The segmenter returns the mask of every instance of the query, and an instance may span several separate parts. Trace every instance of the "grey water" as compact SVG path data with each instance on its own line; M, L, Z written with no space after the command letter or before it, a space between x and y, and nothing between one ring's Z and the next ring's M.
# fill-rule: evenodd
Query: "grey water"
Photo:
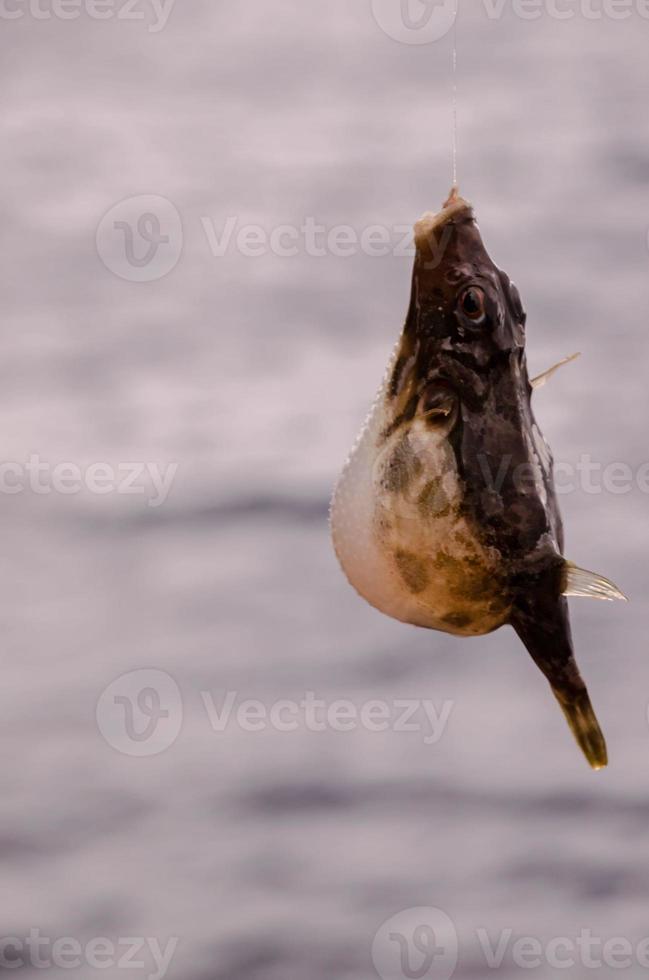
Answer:
M404 910L433 907L450 917L459 941L458 978L585 976L583 962L561 969L547 950L552 941L590 931L601 943L621 938L633 951L623 970L609 955L598 974L643 976L637 947L649 934L649 658L647 648L649 277L649 137L647 115L649 21L632 5L628 19L587 17L576 3L572 19L487 14L490 4L463 5L459 32L459 190L474 202L487 248L521 290L528 314L528 359L537 374L575 350L583 355L535 395L537 417L561 466L568 557L611 578L631 597L629 605L571 600L577 654L609 743L610 769L589 772L544 681L510 630L468 642L403 626L370 609L348 587L331 552L327 523L328 494L377 388L406 312L411 258L402 242L421 211L439 208L452 182L452 35L421 45L399 42L381 30L369 2L177 2L161 30L152 5L133 7L144 19L119 18L113 17L39 18L23 3L23 17L2 20L3 138L0 145L2 266L0 459L18 466L2 472L2 794L0 939L16 976L155 976L151 942L177 941L165 975L173 980L365 980L377 976L371 948L382 924ZM99 221L121 200L144 195L167 198L181 217L183 250L169 273L148 283L121 278L100 258ZM225 700L299 703L310 694L328 704L426 700L451 713L437 741L428 726L315 730L300 714L295 730L223 717ZM138 669L168 675L180 695L167 721L178 728L155 755L102 713L115 680ZM170 493L161 501L146 478L141 493L10 489L33 456L46 465L175 467ZM388 229L388 255L326 244L327 233L341 226ZM266 233L290 225L277 249L236 244L240 230L252 224ZM538 966L522 970L511 947L528 936L544 949ZM499 965L489 968L480 937L512 937ZM165 700L130 704L140 735ZM78 943L84 955L53 962L51 944L64 937ZM24 942L34 929L49 941L40 970ZM122 965L128 937L142 939L141 967ZM114 948L99 969L86 946L100 937ZM322 228L315 246L301 230L309 220Z

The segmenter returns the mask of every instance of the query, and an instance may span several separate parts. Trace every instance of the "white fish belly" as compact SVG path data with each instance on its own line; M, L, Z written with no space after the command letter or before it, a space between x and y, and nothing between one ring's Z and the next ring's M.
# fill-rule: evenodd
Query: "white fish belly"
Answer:
M331 513L334 547L343 569L353 587L375 608L402 622L461 635L478 635L489 632L507 621L509 611L502 584L500 553L484 545L461 511L463 488L456 466L455 455L445 435L435 435L423 419L416 419L382 444L381 434L389 423L380 397L345 467L335 491Z

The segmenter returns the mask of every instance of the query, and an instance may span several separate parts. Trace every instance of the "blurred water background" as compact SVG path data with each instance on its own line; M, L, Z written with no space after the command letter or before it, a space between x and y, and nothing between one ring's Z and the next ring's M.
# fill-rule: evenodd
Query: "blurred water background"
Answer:
M591 932L636 944L647 935L649 775L646 492L574 492L561 497L570 557L613 578L633 599L629 606L571 602L577 653L610 745L611 767L598 775L588 771L544 682L510 629L471 642L400 626L367 607L347 586L329 546L327 516L329 491L372 399L406 312L411 262L409 255L308 255L301 240L295 256L211 254L204 220L220 233L228 218L267 229L313 220L324 226L400 228L442 203L451 175L451 35L421 46L400 43L380 30L368 2L178 0L163 30L152 31L153 11L141 2L144 20L38 19L32 13L2 23L3 138L0 146L3 292L0 422L3 461L178 465L171 493L161 506L127 494L2 493L3 763L0 935L77 938L178 937L171 980L368 980L376 975L369 952L378 927L400 910L431 905L448 913L460 938L459 979L521 973L509 953L498 970L487 969L476 930L549 939ZM636 471L649 457L647 441L649 154L647 115L649 21L633 10L630 19L521 19L509 7L495 20L477 3L463 5L460 28L460 183L476 207L487 248L521 289L528 312L528 361L537 372L576 350L584 355L535 397L537 415L558 461L574 465L584 452L601 464L624 462ZM213 732L201 697L299 701L309 690L328 702L425 698L454 705L443 739L427 745L421 732L245 731L235 723ZM177 266L159 281L131 282L112 273L98 257L95 236L100 218L119 201L138 195L162 195L181 214L185 242ZM101 736L94 711L104 688L138 667L165 671L182 691L182 730L165 752L141 759L118 751ZM76 976L146 976L116 965L97 972L86 964ZM582 977L584 968L557 970L545 962L532 975ZM45 973L22 960L21 978ZM71 971L51 965L46 974L58 980Z

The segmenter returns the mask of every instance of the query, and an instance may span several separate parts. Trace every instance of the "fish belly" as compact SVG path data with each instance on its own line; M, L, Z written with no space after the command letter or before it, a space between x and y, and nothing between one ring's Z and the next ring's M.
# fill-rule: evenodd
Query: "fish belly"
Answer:
M346 577L359 594L380 611L402 622L463 636L487 634L508 621L509 609L501 574L502 562L498 551L483 544L478 533L462 512L463 489L452 448L446 438L434 439L424 424L415 423L383 443L382 434L390 422L379 403L364 429L344 469L333 497L331 518L334 547Z

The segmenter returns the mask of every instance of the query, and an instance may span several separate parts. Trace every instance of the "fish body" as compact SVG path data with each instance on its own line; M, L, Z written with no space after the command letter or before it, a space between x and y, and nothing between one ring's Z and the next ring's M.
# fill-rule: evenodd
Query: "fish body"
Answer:
M471 206L454 192L438 215L426 214L415 226L416 253L410 305L405 326L373 408L335 489L331 514L333 545L350 583L371 605L400 621L461 636L481 636L509 623L514 627L549 682L583 751L595 769L607 763L606 746L574 658L565 594L595 595L600 598L624 598L612 583L570 565L563 557L563 530L554 487L552 455L536 421L531 403L534 382L529 378L525 352L526 317L517 288L487 254ZM535 382L540 386L552 372Z

